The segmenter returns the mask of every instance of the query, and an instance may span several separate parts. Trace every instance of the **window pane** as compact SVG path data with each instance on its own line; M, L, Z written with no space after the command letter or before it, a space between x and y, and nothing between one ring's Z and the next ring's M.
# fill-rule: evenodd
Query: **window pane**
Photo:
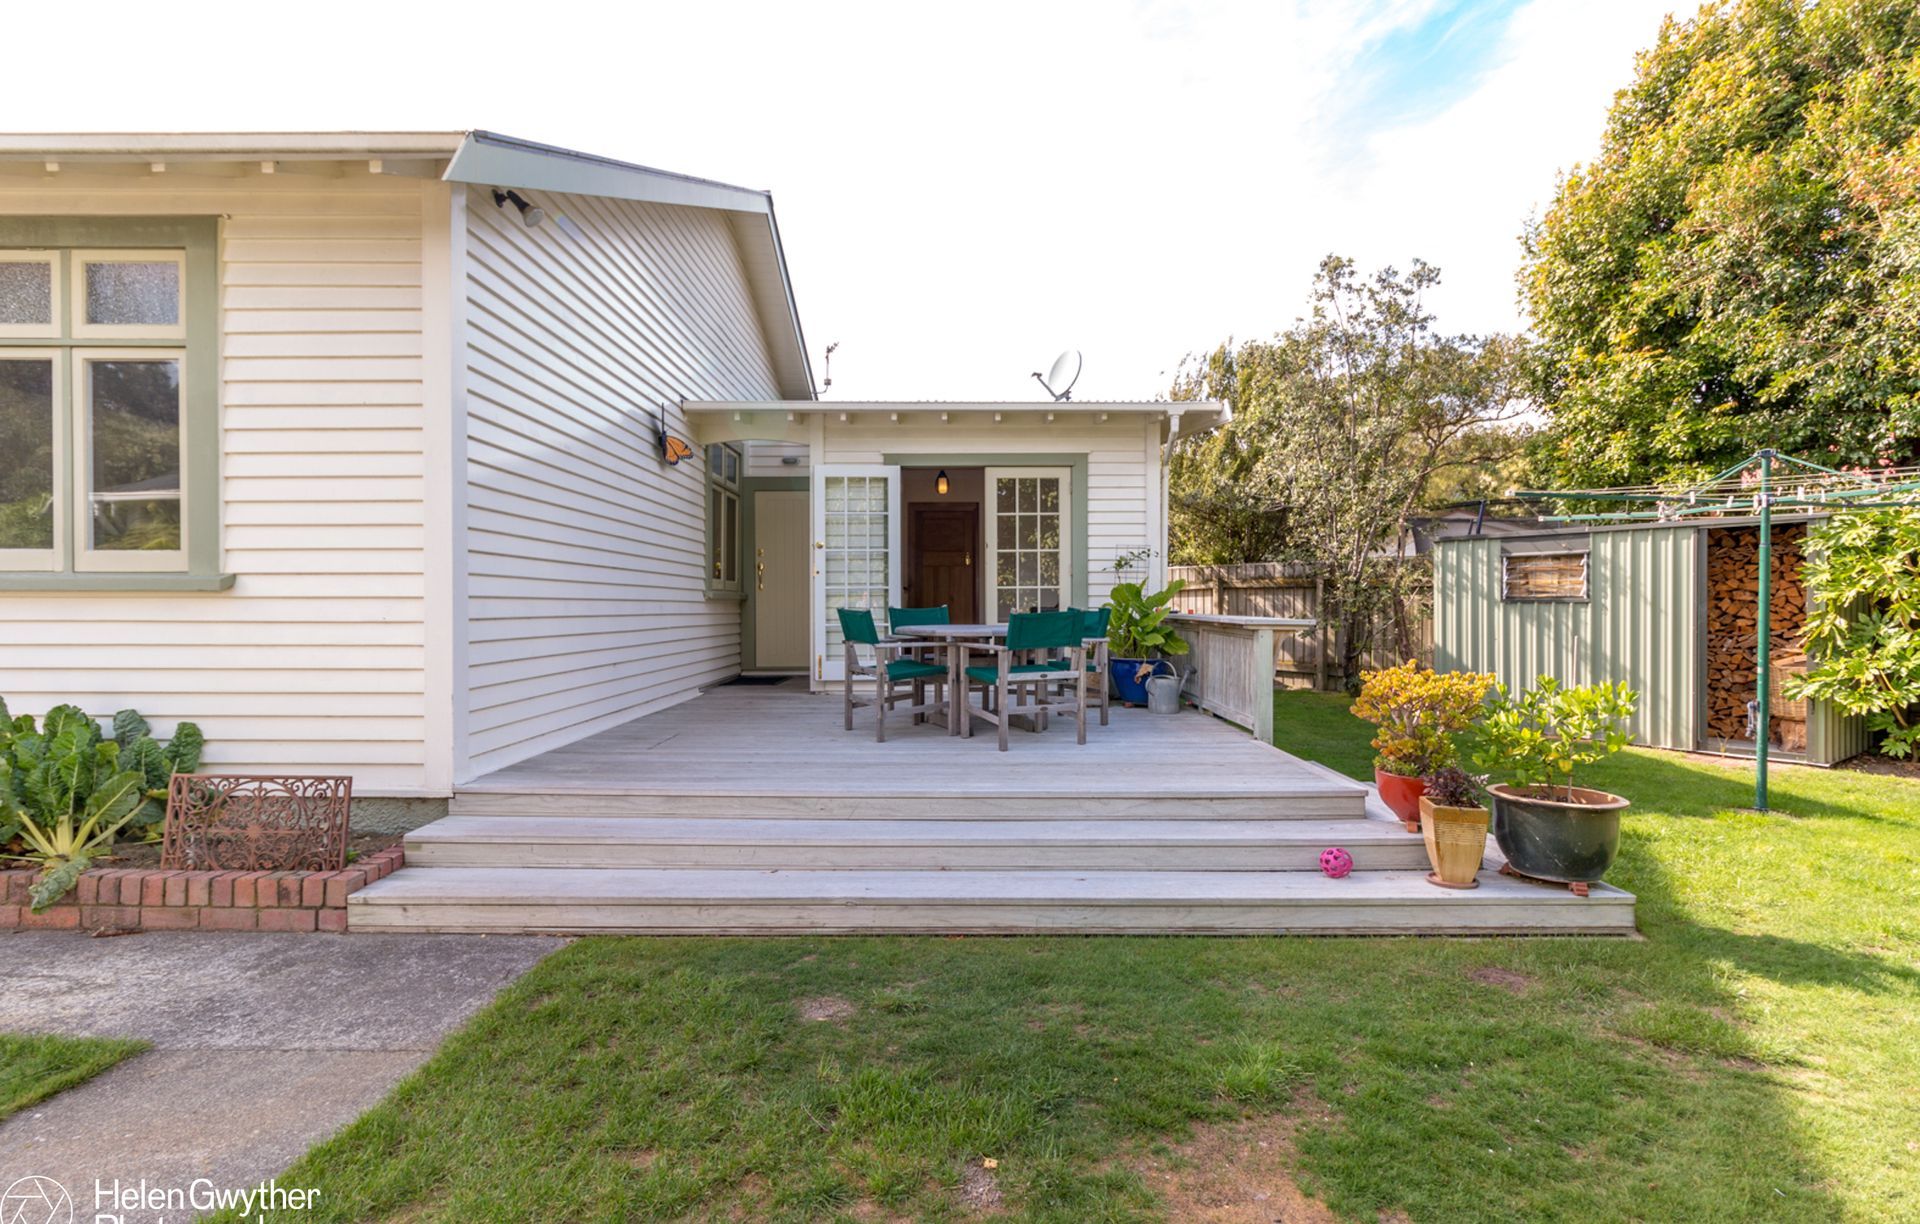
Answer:
M52 266L50 262L7 262L0 262L0 325L48 325L52 323Z
M171 261L161 262L109 262L87 263L85 271L86 323L106 325L177 325L179 321L179 266Z
M4 459L0 459L0 549L50 549L53 545L53 368L50 360L0 360L0 439L5 439ZM30 266L0 264L0 272L9 267Z
M102 360L87 363L90 462L91 547L104 550L176 550L180 548L180 405L178 360L163 360Z

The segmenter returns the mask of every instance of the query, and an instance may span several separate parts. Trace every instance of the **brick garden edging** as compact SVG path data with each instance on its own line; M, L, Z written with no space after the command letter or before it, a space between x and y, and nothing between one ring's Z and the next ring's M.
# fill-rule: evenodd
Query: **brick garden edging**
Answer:
M357 860L341 871L203 871L97 868L82 873L75 890L38 915L29 908L29 888L39 872L32 868L0 871L0 931L34 929L345 932L347 895L405 865L403 847L396 845Z

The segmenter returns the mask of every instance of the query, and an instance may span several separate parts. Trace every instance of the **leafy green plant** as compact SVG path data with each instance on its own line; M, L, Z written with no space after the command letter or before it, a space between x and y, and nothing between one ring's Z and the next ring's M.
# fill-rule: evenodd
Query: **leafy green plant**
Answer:
M1176 580L1164 589L1151 595L1144 594L1141 583L1122 583L1113 588L1109 603L1112 610L1108 631L1110 657L1118 659L1147 659L1188 653L1189 644L1164 623L1172 611L1167 605L1185 586L1184 580Z
M79 875L131 824L155 825L164 818L166 792L173 772L197 770L204 738L195 724L181 722L172 740L163 746L151 738L149 725L132 709L115 715L113 739L105 738L96 720L72 704L53 707L39 726L31 716L14 717L0 699L0 846L18 837L27 853L11 856L40 864L43 870L31 893L35 911L46 908L72 888Z
M1381 772L1410 777L1426 776L1454 763L1458 755L1454 737L1469 728L1481 714L1485 697L1495 682L1492 674L1459 672L1439 673L1410 661L1401 665L1363 673L1360 693L1350 709L1355 716L1376 724L1379 729L1371 743L1377 751L1375 765Z
M1601 760L1625 747L1630 740L1622 723L1636 712L1637 694L1623 683L1564 687L1553 677L1542 675L1520 698L1511 697L1504 685L1497 686L1496 697L1482 724L1474 764L1512 779L1512 786L1530 796L1544 798L1558 797L1571 802L1575 769Z
M1920 510L1888 509L1840 514L1814 529L1803 573L1815 601L1808 611L1804 639L1811 664L1804 676L1787 677L1782 689L1788 697L1824 700L1851 714L1864 717L1870 730L1881 733L1880 752L1900 759L1920 753Z

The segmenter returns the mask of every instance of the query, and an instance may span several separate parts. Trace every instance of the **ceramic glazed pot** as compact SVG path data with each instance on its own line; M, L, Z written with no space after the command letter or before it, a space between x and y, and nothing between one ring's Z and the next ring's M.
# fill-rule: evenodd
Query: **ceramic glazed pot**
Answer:
M1113 657L1109 659L1109 669L1113 695L1128 706L1145 706L1149 702L1144 680L1154 675L1176 674L1172 664L1163 659L1148 660ZM1143 677L1142 669L1149 669Z
M1375 780L1382 800L1402 822L1406 832L1420 833L1420 799L1425 790L1422 777L1392 774L1376 769Z
M1424 795L1419 800L1422 831L1432 870L1428 876L1429 883L1448 888L1469 889L1479 886L1476 877L1482 863L1491 817L1487 808L1438 805Z
M1628 800L1606 792L1573 787L1573 801L1535 796L1502 784L1491 787L1494 836L1512 872L1537 879L1569 884L1576 893L1585 894L1588 884L1599 881L1612 864L1618 851L1620 813L1630 805ZM1557 796L1568 792L1555 789Z

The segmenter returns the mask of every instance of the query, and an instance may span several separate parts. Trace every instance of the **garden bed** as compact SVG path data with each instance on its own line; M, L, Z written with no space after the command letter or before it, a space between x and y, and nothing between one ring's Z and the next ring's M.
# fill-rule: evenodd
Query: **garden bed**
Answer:
M0 871L0 930L63 929L108 933L154 930L345 932L347 896L404 865L404 851L395 838L383 837L388 846L355 858L341 871L184 871L159 868L156 854L152 866L128 866L123 859L83 872L74 890L41 913L32 912L28 892L38 873L32 868Z

